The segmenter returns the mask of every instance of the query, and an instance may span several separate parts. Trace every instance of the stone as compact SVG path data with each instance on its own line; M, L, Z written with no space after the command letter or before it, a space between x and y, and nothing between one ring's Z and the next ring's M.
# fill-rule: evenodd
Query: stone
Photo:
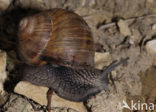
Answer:
M98 69L103 69L104 66L106 66L106 64L109 64L111 58L109 52L104 53L98 52L95 53L95 59L94 57L95 63L95 68Z
M69 7L67 8L72 9L76 7L77 7L80 2L80 1L75 0L75 1L72 0L72 2L69 0L65 1L67 0L15 0L15 5L19 6L20 4L20 7L27 8L33 8L41 10L45 10L55 8L64 8Z
M102 24L106 22L106 23L111 21L111 17L110 19L111 14L105 11L100 11L97 13L95 9L86 7L80 8L82 7L78 8L75 10L75 14L76 13L83 17L84 19L91 28L93 27L97 28L96 27L100 25L98 24Z
M71 108L78 111L79 112L87 112L86 108L83 103L84 102L74 102L67 100L64 99L58 96L54 93L54 96L52 96L52 101L53 101L51 106L54 107L59 107L57 106L62 107L66 107Z
M2 106L6 103L9 96L10 95L6 92L4 92L0 94L0 106Z
M47 103L46 97L46 93L48 90L48 88L39 86L36 86L30 83L25 81L20 81L22 82L19 82L16 86L14 90L15 92L23 95L31 99L32 99L42 105L46 105Z
M149 54L156 55L156 39L154 39L149 41L148 41L146 45L146 50Z
M6 67L6 59L7 57L6 52L0 50L0 105L2 105L7 101L8 95L6 91L5 93L4 87L4 83L7 78Z
M40 9L41 10L46 8L43 6L43 2L45 1L41 0L16 0L15 3L15 5L25 8L29 8L27 7L31 8Z
M153 63L154 66L156 66L156 58L154 58Z
M102 92L95 96L97 97L90 99L89 100L87 104L88 108L89 106L91 110L91 112L122 112L122 108L121 108L120 104L124 99L124 97L123 96L119 96L119 94L115 93L117 94L112 94L111 92L108 96L108 93L107 95L104 91Z
M130 36L130 40L132 40L135 44L139 44L140 41L142 37L139 31L135 29L132 29L132 36Z
M90 0L89 2L89 6L92 7L94 7L96 5L96 1L94 0Z
M37 86L30 83L26 81L20 81L16 86L14 90L14 92L15 92L19 94L23 95L37 102L42 105L47 105L47 95L46 97L48 89L49 88L45 87ZM65 107L74 109L78 111L79 112L87 112L86 108L85 107L82 102L74 102L66 100L62 98L61 98L54 93L52 96L52 103L51 107Z
M131 34L131 32L128 26L128 25L124 20L120 19L117 23L118 26L121 34L123 34L125 36L130 36Z
M152 26L152 30L156 30L156 24L153 24Z
M4 92L4 90L3 85L6 79L7 79L6 66L6 59L7 57L6 52L0 50L0 94L3 94Z
M4 11L5 10L7 9L12 2L12 0L0 0L0 9Z
M155 88L151 91L149 99L153 101L153 103L156 97L156 88Z
M42 111L34 111L33 107L32 106L28 101L28 100L25 99L18 95L12 94L10 94L10 98L8 98L12 100L9 100L6 104L5 106L4 104L4 108L8 107L7 108L5 111L6 112L44 112ZM10 105L12 106L9 106Z
M147 0L147 2L151 3L155 2L155 0Z

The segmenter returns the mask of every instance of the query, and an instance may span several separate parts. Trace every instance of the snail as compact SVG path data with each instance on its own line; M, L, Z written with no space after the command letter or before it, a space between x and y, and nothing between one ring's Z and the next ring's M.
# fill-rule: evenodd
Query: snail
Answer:
M20 70L20 74L22 74L22 80L25 80L37 85L44 86L48 87L51 90L55 91L57 95L65 99L78 102L83 101L89 98L89 96L93 95L99 92L104 89L107 90L108 81L107 76L114 68L123 63L128 59L123 59L117 63L114 60L102 73L100 70L94 69L94 57L95 51L93 37L90 29L87 23L80 16L73 12L63 9L52 9L50 10L44 11L34 15L24 18L20 21L18 35L18 53L22 61L25 63Z

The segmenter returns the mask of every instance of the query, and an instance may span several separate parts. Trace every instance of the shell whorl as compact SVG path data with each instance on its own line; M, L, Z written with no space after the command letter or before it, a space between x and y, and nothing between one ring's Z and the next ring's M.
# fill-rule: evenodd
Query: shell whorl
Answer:
M94 43L91 31L89 27L85 21L78 15L70 11L69 11L62 9L51 9L53 10L44 11L38 14L23 19L20 24L19 28L19 51L21 56L27 64L34 65L41 65L44 63L52 63L64 66L77 67L81 68L88 67L93 67L94 65Z
M22 60L26 63L32 65L41 65L47 62L44 62L46 61L40 60L40 56L47 45L47 44L50 39L51 32L52 28L51 25L51 21L50 17L43 13L42 13L29 17L25 17L27 18L22 19L19 25L18 39L18 48L19 54Z

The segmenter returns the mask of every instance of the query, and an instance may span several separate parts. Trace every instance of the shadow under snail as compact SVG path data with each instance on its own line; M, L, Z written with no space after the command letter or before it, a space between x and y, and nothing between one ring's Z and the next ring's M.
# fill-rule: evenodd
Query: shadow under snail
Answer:
M26 18L22 19L19 25L18 38L18 52L21 59L25 63L20 70L20 74L22 74L22 80L25 80L37 85L41 86L45 86L49 88L49 92L51 90L55 91L57 95L65 99L77 102L87 100L90 96L95 94L99 92L104 89L107 89L108 82L107 75L117 66L125 62L128 59L123 59L117 63L114 60L102 73L100 70L94 69L94 54L95 54L93 37L90 29L86 22L78 15L71 11L66 10L62 9L51 9L34 15ZM51 102L49 97L48 102L48 108L50 108L50 104Z

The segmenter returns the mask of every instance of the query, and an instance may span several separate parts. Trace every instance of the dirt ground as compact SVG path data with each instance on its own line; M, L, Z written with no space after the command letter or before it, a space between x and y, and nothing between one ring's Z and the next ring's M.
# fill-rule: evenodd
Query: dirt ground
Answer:
M156 39L156 0L6 0L5 2L9 1L11 3L4 8L0 4L0 49L6 51L8 56L7 61L7 67L8 79L5 85L5 89L8 93L4 96L0 96L0 112L46 112L46 107L38 104L32 100L25 97L26 96L19 95L13 92L13 88L14 88L19 79L16 75L16 69L14 68L16 61L16 48L18 25L19 21L24 17L39 12L40 10L44 10L54 8L62 8L66 9L71 10L82 16L86 21L90 27L92 31L96 46L101 46L95 51L104 53L109 52L111 59L105 64L107 65L112 62L112 60L124 58L129 57L128 62L123 66L119 67L111 73L110 77L110 91L108 94L104 91L92 97L84 103L88 111L89 112L151 112L148 110L134 110L124 109L122 110L119 103L123 101L123 99L130 104L131 99L136 103L139 99L141 102L152 103L156 106L156 52L154 55L145 48L148 42ZM58 107L53 109L54 112L74 112L74 109L66 108L60 108ZM120 24L120 21L124 23ZM156 112L156 110L151 111ZM127 24L128 28L126 26Z

